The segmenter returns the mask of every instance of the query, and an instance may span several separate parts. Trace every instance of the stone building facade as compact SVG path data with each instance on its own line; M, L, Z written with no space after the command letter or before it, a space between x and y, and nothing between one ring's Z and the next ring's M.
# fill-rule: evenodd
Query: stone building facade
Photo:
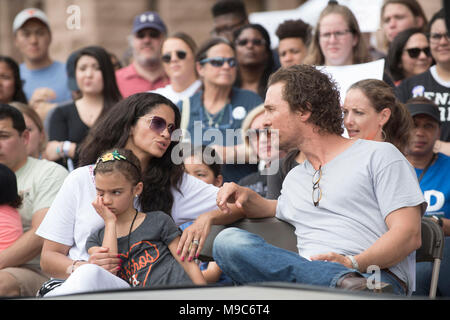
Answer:
M169 32L184 31L193 36L197 43L201 43L209 37L212 26L212 18L210 9L216 0L0 0L0 54L11 56L20 62L21 58L14 46L14 37L12 33L12 25L15 15L24 8L35 7L42 9L47 14L51 24L52 32L51 57L57 60L65 61L68 55L74 50L84 46L96 44L104 47L115 54L121 59L126 54L128 46L128 37L131 30L133 19L137 14L147 10L157 10L168 26ZM306 0L245 0L248 12L254 12L276 10L287 10L295 8L302 4ZM442 0L419 0L425 10L428 18L442 6Z

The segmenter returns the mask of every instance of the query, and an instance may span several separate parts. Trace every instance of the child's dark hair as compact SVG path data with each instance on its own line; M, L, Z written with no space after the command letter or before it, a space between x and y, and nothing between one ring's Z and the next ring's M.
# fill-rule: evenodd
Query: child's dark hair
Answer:
M8 205L14 208L19 208L22 204L22 197L18 193L17 183L17 179L15 173L9 168L5 164L0 164L0 180L2 183L2 187L0 190L0 205Z
M183 160L191 156L196 158L201 159L202 163L206 165L211 169L213 173L215 178L222 174L222 161L219 156L213 148L206 145L199 146L191 146L189 154L183 154Z
M141 169L140 162L131 150L118 148L116 148L107 151L100 156L97 161L95 167L94 171L94 175L107 173L118 171L124 175L126 179L130 181L134 185L138 184L142 179Z

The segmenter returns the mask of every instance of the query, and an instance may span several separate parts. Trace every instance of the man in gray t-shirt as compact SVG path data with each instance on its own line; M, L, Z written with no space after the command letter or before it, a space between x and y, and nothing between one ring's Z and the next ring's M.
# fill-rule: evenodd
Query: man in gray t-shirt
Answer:
M175 259L169 250L168 246L176 237L182 234L169 215L159 211L148 213L141 225L136 228L129 236L125 236L118 239L118 251L122 260L122 266L117 275L134 287L152 287L160 285L169 285L192 284L192 281L183 268ZM104 228L102 228L89 237L86 244L86 250L95 246L101 246L103 242Z
M299 253L297 254L272 246L256 235L238 229L228 228L217 236L214 243L214 258L223 271L237 283L269 281L284 281L357 290L386 289L397 294L409 294L414 290L415 270L414 254L421 244L421 216L424 211L425 202L412 167L400 152L390 143L347 139L342 136L342 115L338 90L327 75L308 65L298 65L276 71L270 78L265 103L265 126L278 131L280 149L285 150L295 149L302 150L306 157L305 162L292 169L285 179L278 200L265 199L248 189L232 183L226 184L218 191L217 203L223 212L230 212L227 203L234 203L243 210L243 215L249 218L277 217L295 226Z

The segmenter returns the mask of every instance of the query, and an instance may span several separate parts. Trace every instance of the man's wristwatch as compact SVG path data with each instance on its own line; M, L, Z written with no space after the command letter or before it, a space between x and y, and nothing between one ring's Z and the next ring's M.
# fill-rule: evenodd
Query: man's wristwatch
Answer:
M352 268L359 271L359 267L358 263L355 258L355 257L350 255L346 255L347 258L349 258L352 264Z
M438 224L442 229L443 226L443 222L442 218L435 215L433 215L432 218L435 219Z

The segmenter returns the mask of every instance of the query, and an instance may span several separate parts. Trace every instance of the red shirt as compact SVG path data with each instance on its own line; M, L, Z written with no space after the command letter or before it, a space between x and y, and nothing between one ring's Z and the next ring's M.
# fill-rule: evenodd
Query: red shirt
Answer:
M128 66L120 69L116 71L116 79L118 87L123 97L125 98L135 93L144 92L157 89L158 88L163 87L170 83L170 81L166 74L163 75L152 82L144 78L138 74L133 64L132 63Z

